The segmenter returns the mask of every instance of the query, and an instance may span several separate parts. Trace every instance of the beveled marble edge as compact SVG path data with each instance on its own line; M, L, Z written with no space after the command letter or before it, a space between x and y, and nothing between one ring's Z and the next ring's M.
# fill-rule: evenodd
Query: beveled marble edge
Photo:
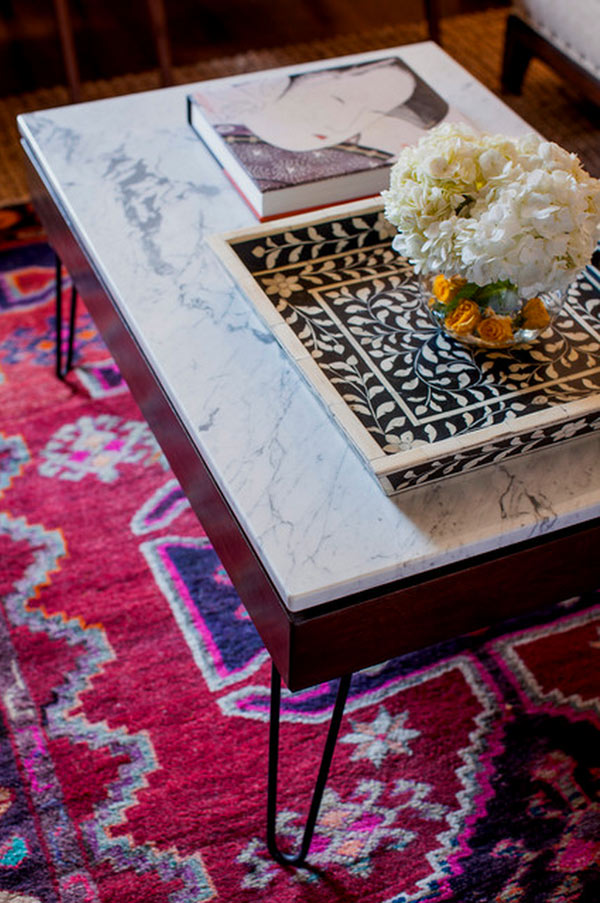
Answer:
M514 529L509 537L484 536L480 538L474 537L469 543L467 556L463 547L450 550L432 560L430 556L414 557L393 575L389 568L369 573L367 579L357 578L353 583L353 593L369 590L395 580L402 580L421 575L429 570L453 565L473 557L501 550L515 544L528 541L537 536L548 535L555 531L582 525L600 517L600 505L596 498L588 503L585 495L581 498L582 506L579 510L562 512L534 532L527 525ZM286 604L291 611L304 611L348 594L345 582L337 586L332 584L322 591L299 597L290 596ZM445 483L463 483L463 491L459 493L459 502L465 503L464 494L468 492L468 477L485 477L494 467L484 467L477 471L455 477L445 478ZM506 493L511 494L513 486L514 460L497 466L508 478ZM555 454L556 449L542 449L523 455L519 463L527 459L536 459L538 466L544 466L544 452ZM408 491L417 493L428 489L428 494L435 499L437 489L442 485L442 480ZM594 445L594 454L598 455L600 448L597 434L587 437ZM569 440L569 445L573 446L586 440ZM392 499L402 498L404 492ZM532 496L531 501L537 500Z
M185 97L190 85L20 116L19 125L56 197L140 346L160 378L168 397L211 468L215 478L288 607L296 611L600 516L600 441L595 435L559 447L387 498L371 473L306 385L207 244L207 237L253 223L249 211L185 122ZM531 129L432 43L382 50L380 56L396 52L480 128L517 134Z

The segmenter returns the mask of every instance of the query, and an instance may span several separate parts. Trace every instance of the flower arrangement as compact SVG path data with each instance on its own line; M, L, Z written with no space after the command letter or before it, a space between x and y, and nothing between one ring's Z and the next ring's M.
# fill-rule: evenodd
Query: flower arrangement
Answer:
M548 325L558 297L588 264L600 234L600 182L585 171L576 156L556 145L533 135L513 139L500 135L482 135L461 124L444 124L433 129L415 145L404 148L391 172L390 188L383 192L386 218L399 230L392 247L408 258L418 275L442 274L442 280L429 284L431 313L459 338L475 335L478 344L506 344L533 337Z

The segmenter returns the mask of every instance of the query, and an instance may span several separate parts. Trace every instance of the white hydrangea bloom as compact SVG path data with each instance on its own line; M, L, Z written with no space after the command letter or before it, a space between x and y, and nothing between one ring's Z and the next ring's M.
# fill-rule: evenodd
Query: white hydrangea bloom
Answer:
M464 125L444 124L432 130L415 145L403 149L391 172L389 189L383 192L386 218L399 230L393 242L394 248L409 259L417 273L443 272L462 276L480 285L509 279L525 296L566 288L589 262L600 233L600 182L585 171L575 155L532 134L515 140L501 135L481 135Z

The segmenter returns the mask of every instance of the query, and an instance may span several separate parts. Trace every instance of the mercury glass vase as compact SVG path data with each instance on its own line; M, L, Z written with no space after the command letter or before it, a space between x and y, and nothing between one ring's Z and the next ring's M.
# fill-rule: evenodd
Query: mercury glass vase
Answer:
M507 282L499 282L484 286L478 286L459 277L442 274L432 274L420 277L420 289L421 299L434 321L447 333L463 343L483 348L498 349L534 342L551 326L564 301L563 291L544 292L534 297L523 297L514 286Z

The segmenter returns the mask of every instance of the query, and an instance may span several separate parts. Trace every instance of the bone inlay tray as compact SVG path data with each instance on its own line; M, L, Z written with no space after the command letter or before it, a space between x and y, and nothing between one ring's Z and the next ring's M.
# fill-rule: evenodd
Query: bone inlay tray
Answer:
M388 494L538 449L600 428L600 278L598 252L583 276L570 287L564 308L556 322L537 343L511 350L488 351L467 348L439 331L419 302L417 280L409 264L390 248L394 230L385 220L380 205L361 202L224 235L213 240L213 245L278 340L302 370L315 392L361 453Z

